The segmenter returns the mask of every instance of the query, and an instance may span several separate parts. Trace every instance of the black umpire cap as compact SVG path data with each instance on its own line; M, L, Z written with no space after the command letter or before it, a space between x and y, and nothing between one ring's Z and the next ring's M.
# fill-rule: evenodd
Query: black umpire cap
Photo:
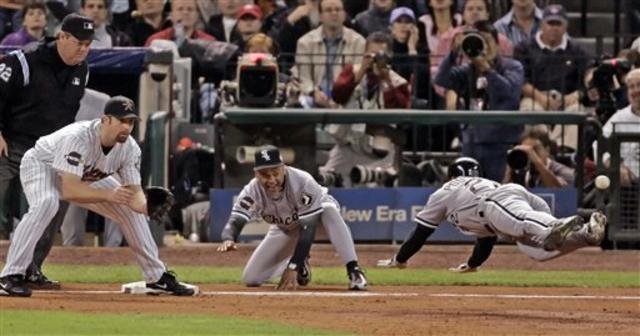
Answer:
M122 96L116 96L109 99L105 105L104 114L113 116L119 119L127 119L132 118L139 119L136 108L134 102L130 99L126 97Z
M272 145L266 145L258 148L254 155L255 159L254 170L255 171L267 168L271 168L280 166L284 165L282 157L278 148Z
M79 40L93 40L95 32L95 26L93 20L87 17L74 13L72 13L66 16L65 16L62 22L61 29L63 31L69 33Z

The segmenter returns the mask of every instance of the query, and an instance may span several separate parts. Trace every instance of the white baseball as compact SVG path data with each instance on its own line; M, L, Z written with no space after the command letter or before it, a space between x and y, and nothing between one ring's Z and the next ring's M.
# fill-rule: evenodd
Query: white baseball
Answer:
M610 185L610 178L604 175L600 175L596 177L595 181L595 185L598 189L603 190L607 189Z

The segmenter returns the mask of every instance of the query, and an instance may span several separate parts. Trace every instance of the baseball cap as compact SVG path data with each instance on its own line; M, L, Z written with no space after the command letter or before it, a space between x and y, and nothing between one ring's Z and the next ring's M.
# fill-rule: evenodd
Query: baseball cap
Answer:
M546 7L543 12L543 21L547 22L548 21L561 21L567 24L568 18L566 11L562 5L556 4L551 4Z
M104 114L113 116L119 119L138 118L137 110L136 110L134 102L130 99L126 97L122 96L115 96L108 100L105 106Z
M252 4L249 4L242 6L238 13L237 18L239 19L243 17L244 16L248 15L252 16L257 19L261 19L263 14L259 6Z
M409 17L414 23L415 21L415 17L414 13L410 8L401 6L396 8L391 12L390 17L390 24L392 24L397 21L400 17L405 16Z
M64 17L61 27L61 30L69 33L79 40L94 40L95 26L93 20L87 17L74 13L72 13Z
M282 157L278 148L272 145L266 145L258 148L254 154L255 160L254 167L254 171L261 170L261 169L277 167L283 165L284 165Z

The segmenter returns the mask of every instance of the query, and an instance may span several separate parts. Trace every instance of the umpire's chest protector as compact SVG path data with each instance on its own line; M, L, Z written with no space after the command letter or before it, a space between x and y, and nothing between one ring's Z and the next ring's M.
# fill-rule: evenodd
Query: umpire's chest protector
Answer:
M83 96L88 74L88 67L86 61L74 66L69 66L63 63L58 54L55 43L42 44L35 50L22 53L17 55L21 64L23 80L23 90L18 90L12 105L13 109L12 132L34 138L47 135L73 122L80 105L80 101ZM27 64L28 69L24 71Z

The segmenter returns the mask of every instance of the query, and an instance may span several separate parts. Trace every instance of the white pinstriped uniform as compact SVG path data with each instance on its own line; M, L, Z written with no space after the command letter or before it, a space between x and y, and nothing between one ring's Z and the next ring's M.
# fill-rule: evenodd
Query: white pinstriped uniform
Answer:
M141 152L139 147L130 136L125 143L116 143L105 156L99 138L101 123L100 118L90 121L76 122L38 140L33 148L26 152L20 165L20 177L29 205L29 210L16 228L7 257L7 262L0 276L15 274L24 274L32 259L35 246L51 219L56 214L61 196L59 172L69 173L79 176L94 189L114 189L121 185L140 185L139 165ZM78 204L114 221L118 224L143 271L145 280L150 283L155 282L162 276L165 268L158 255L158 249L150 232L146 216L136 212L127 206L108 202Z
M558 251L546 251L541 247L544 240L550 233L552 228L559 220L552 215L548 204L540 197L527 191L524 187L516 184L508 184L502 185L490 180L478 177L458 177L444 185L430 196L425 206L415 217L416 223L435 229L444 219L458 228L462 233L478 237L499 236L516 241L519 249L530 257L539 261L548 260L572 251L580 247L589 245L584 238L587 229L585 225L582 231Z
M338 202L327 193L327 189L320 186L309 173L289 166L285 166L286 172L282 199L276 200L269 198L263 188L255 178L244 187L232 209L232 214L243 217L248 220L254 217L260 217L271 224L268 233L253 253L248 262L243 273L243 282L248 285L259 285L273 278L281 275L294 252L298 239L298 220L315 215L321 214L321 222L337 252L345 264L351 261L357 260L354 244L350 230L340 215Z

